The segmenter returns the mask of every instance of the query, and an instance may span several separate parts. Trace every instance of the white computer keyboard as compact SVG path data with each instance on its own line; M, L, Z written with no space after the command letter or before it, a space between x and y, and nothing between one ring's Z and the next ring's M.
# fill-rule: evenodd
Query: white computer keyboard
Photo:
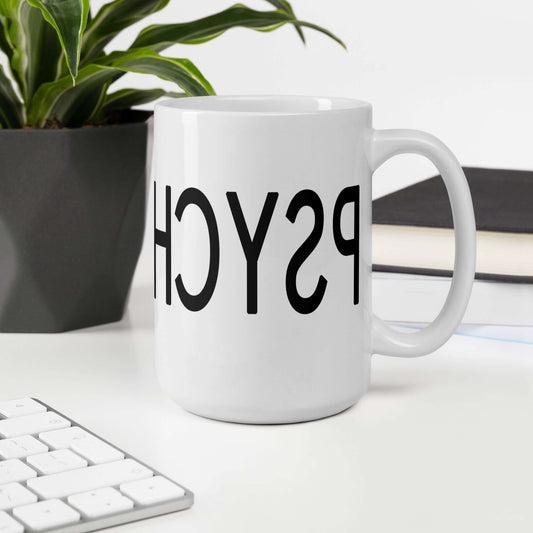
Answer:
M0 401L0 533L18 533L34 531L50 531L66 533L88 532L188 508L192 505L194 496L191 492L105 441L40 401L30 398Z

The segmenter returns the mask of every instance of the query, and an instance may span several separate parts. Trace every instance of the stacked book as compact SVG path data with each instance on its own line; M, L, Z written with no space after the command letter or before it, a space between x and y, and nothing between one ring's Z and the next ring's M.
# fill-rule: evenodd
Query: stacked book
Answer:
M432 321L442 307L450 286L454 259L454 240L452 215L446 191L440 176L436 176L373 201L373 234L374 306L380 317L388 321L424 323ZM473 199L477 231L477 254L476 275L471 300L462 323L525 326L533 326L533 172L478 168L464 168Z

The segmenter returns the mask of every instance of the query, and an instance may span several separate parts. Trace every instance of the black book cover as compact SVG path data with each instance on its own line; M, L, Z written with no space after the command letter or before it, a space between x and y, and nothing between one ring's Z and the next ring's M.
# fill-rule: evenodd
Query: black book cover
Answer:
M464 170L471 192L474 208L477 230L522 233L533 233L533 171L527 171L465 167ZM380 224L449 228L453 227L450 205L443 181L440 176L436 176L373 201L373 224Z
M487 231L521 233L533 233L533 171L465 167L464 171L470 188L473 202L477 231ZM440 176L436 176L373 201L373 224L445 228L453 228L451 209L444 184ZM452 272L384 265L374 265L373 270L380 271L445 276L451 276ZM476 279L533 283L533 276L523 277L476 273Z

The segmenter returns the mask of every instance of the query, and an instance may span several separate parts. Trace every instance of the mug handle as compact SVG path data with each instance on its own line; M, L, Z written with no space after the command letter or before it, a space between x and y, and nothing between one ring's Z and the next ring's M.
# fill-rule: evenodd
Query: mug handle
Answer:
M386 325L379 317L373 315L372 324L372 353L400 357L416 357L432 352L444 344L453 333L463 317L469 300L475 273L476 249L476 229L472 202L469 188L463 171L458 161L450 150L439 140L433 136L424 132L413 130L374 130L371 135L369 146L369 163L373 172L388 159L398 154L413 153L427 157L437 168L444 181L450 201L455 231L455 252L454 269L451 287L444 305L436 319L425 328L413 333L405 333L399 332Z

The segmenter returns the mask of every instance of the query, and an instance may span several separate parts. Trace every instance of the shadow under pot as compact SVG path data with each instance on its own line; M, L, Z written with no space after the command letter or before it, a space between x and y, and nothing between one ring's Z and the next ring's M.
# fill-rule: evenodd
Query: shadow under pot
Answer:
M124 315L130 286L142 245L145 216L147 123L148 113L134 111L127 116L130 122L114 125L73 129L0 129L0 332L61 332L120 320Z

